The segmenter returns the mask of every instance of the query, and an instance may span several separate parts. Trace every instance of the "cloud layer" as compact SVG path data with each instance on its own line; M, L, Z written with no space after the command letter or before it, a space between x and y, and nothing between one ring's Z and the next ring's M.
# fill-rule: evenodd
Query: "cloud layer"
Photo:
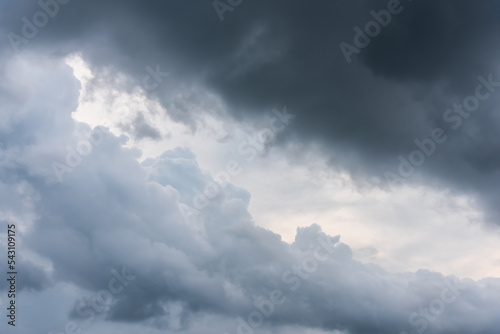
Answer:
M295 125L292 133L305 143L320 140L328 149L333 165L347 170L358 178L370 180L377 186L387 186L385 172L397 172L399 154L408 160L411 152L418 148L413 141L431 138L433 129L442 128L449 139L417 171L417 175L432 183L475 196L492 223L498 223L496 187L498 183L497 135L498 118L495 106L499 98L495 91L456 131L452 129L453 122L444 118L446 111L473 93L478 83L477 77L492 75L494 83L500 78L496 63L499 6L493 0L474 4L467 1L365 1L326 3L317 1L307 3L283 1L268 3L243 2L224 13L222 23L212 3L185 1L181 3L151 1L146 4L130 1L69 2L59 5L57 14L31 38L15 43L19 50L51 49L59 53L78 52L100 73L109 68L131 75L138 83L157 64L175 78L176 86L167 84L149 93L161 100L172 117L196 126L198 109L177 103L172 106L171 99L181 87L200 87L221 97L229 113L238 118L252 118L283 104L305 117ZM39 4L20 4L6 0L3 4L2 30L23 36L23 16L31 23L41 8ZM389 21L373 38L366 34L367 24L383 17L388 8L394 9ZM157 138L158 133L137 121L136 133L140 137ZM349 65L339 45L343 42L360 48L349 57L352 61ZM187 98L191 103L200 97L194 93ZM9 44L7 39L5 52L11 52ZM413 177L403 182L413 182Z
M400 274L391 274L376 266L353 261L350 247L339 242L339 237L329 237L315 224L297 230L294 244L283 243L279 235L255 226L247 209L250 196L246 191L229 184L201 210L194 210L193 198L213 178L199 167L193 154L181 147L139 164L136 151L122 147L125 138L117 138L101 127L102 140L60 183L51 165L53 161L65 162L69 146L78 149L82 140L78 129L91 133L87 125L74 123L71 117L79 88L68 66L58 59L37 58L38 64L33 65L33 59L19 58L3 68L6 78L2 85L10 90L12 108L4 107L10 130L2 130L2 198L10 198L10 202L2 202L2 212L10 212L2 221L20 224L25 249L43 260L37 266L28 260L22 263L22 271L26 273L22 291L39 291L65 283L100 298L76 302L68 311L69 319L84 329L98 319L119 323L140 324L147 327L191 332L209 317L219 319L216 328L221 331L270 330L285 331L291 326L300 332L306 328L347 333L383 333L425 329L430 333L469 333L479 329L483 333L495 333L498 323L500 284L499 279L486 279L476 283L426 271ZM102 291L120 285L109 281L114 276L129 284L110 300ZM24 82L17 79L27 73L34 79ZM45 324L37 324L51 330L57 329ZM14 99L21 92L26 99ZM53 84L46 88L47 79ZM31 272L38 279L30 279Z
M128 140L159 140L163 134L140 113L119 125L133 137L116 136L105 127L92 128L73 119L81 87L64 59L71 54L80 53L101 83L131 91L141 84L149 98L157 99L172 120L184 123L194 132L203 125L204 115L258 123L273 108L286 104L291 112L302 116L276 138L276 144L291 151L290 161L300 160L304 149L319 144L333 167L346 171L360 185L391 190L386 178L389 171L405 182L423 184L473 196L483 210L489 227L498 225L498 116L496 107L500 74L496 64L499 6L493 1L407 1L293 2L281 0L270 3L244 1L219 15L211 2L63 1L42 1L38 3L0 1L0 31L7 37L0 52L0 174L0 221L18 224L23 244L20 266L23 277L18 286L41 316L20 326L25 332L91 329L96 333L159 331L248 333L254 332L363 334L368 333L498 333L500 279L489 278L474 282L423 270L412 273L390 273L377 266L353 261L351 249L336 236L327 236L316 223L297 230L295 241L289 245L278 235L255 224L248 210L251 193L230 183L218 186L189 149L179 147L139 163L141 152L126 146ZM389 23L367 42L366 24L391 6L398 6ZM48 320L46 305L68 305L56 325ZM359 49L348 62L339 46L342 41ZM409 165L419 149L424 160L413 175ZM429 146L429 137L435 142L429 155L414 139ZM201 196L208 183L216 186L215 194ZM469 113L465 108L475 97L479 105ZM74 301L69 296L92 296Z

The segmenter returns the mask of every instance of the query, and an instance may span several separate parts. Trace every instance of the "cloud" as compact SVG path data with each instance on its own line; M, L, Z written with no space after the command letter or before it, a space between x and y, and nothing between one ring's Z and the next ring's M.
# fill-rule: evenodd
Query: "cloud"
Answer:
M150 125L146 121L143 113L139 112L134 120L131 125L123 125L123 129L132 132L138 140L139 139L150 138L150 139L157 140L161 138L160 132ZM133 131L130 131L132 127Z
M408 182L424 182L475 196L485 212L487 221L498 224L497 167L498 118L495 107L500 97L496 94L483 104L458 132L453 132L442 118L445 111L475 90L477 76L493 74L494 80L500 78L496 64L497 50L494 43L498 30L498 5L493 1L471 3L467 1L400 1L403 11L391 17L391 21L348 65L339 46L340 42L352 43L356 33L353 29L376 19L369 13L387 9L388 1L365 1L326 3L318 1L305 3L284 1L269 3L243 2L221 22L211 3L201 4L191 1L177 3L154 1L146 4L129 1L71 2L59 8L58 14L25 45L20 46L22 50L57 50L64 54L80 52L96 73L110 71L105 77L110 80L120 72L135 78L124 85L138 85L147 73L146 69L157 63L173 74L149 95L160 100L174 120L186 122L195 130L198 125L199 104L203 94L214 94L221 98L229 114L238 119L251 119L285 103L292 112L305 116L286 133L280 134L279 143L295 138L299 143L321 142L326 155L331 157L333 166L349 171L358 182L381 186L372 182L374 176L384 181L384 171L397 171L399 154L408 154L416 148L413 140L428 138L436 127L444 128L450 138L437 154L428 160ZM22 34L22 16L29 18L40 9L38 5L3 2L2 31ZM136 122L137 137L158 138L158 132ZM180 86L192 92L179 101Z
M468 333L480 328L482 333L496 333L498 326L500 280L491 278L480 281L462 280L423 270L413 273L389 273L378 267L353 260L350 247L340 242L340 236L327 236L316 223L298 230L293 244L284 243L279 235L255 225L247 209L250 198L249 192L230 184L203 209L192 215L186 214L195 193L214 178L197 164L195 156L185 148L168 151L141 164L137 161L138 151L124 147L126 140L103 130L103 139L61 183L51 167L52 160L65 161L65 146L77 147L79 138L78 128L89 128L84 124L76 124L71 118L79 88L71 72L61 59L39 57L36 64L29 58L20 57L8 64L14 69L2 84L11 89L12 96L23 93L26 98L11 101L16 108L2 107L16 132L7 137L7 129L1 135L8 140L1 148L2 188L16 196L11 196L13 217L27 207L33 218L30 224L22 222L20 226L25 249L48 261L51 269L30 267L29 260L25 265L28 274L44 272L45 281L27 280L22 289L33 288L45 292L50 287L66 284L94 296L109 286L110 279L124 268L135 277L93 323L76 302L67 310L70 319L83 328L101 328L95 332L108 333L106 323L114 323L125 332L135 332L139 324L150 330L163 329L193 332L204 320L208 325L218 319L215 328L232 332L254 325L265 332L293 330L299 332L308 330L339 331L343 333L385 333L426 327L428 333ZM30 79L20 83L17 77L29 70ZM273 311L263 300L276 300ZM59 328L44 324L49 330L59 330L65 326L63 322ZM53 90L44 88L49 77ZM60 295L53 303L64 300Z

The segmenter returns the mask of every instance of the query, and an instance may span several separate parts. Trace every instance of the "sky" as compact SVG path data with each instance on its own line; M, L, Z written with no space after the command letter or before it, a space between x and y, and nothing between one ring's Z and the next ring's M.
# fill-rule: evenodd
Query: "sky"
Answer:
M100 0L0 0L0 237L2 277L0 287L1 333L46 334L182 333L401 334L494 334L500 326L500 119L497 106L500 102L500 7L497 1L434 0L270 1L228 0ZM15 298L8 264L9 230L15 230ZM15 322L8 308L15 301Z

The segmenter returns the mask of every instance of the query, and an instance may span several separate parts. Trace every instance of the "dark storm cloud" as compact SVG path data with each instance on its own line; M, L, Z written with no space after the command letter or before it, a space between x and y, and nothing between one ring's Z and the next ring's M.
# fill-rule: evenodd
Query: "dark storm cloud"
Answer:
M339 236L329 238L316 224L298 229L294 244L283 243L280 236L255 225L247 209L250 197L245 190L229 185L197 215L188 214L195 192L214 179L199 167L193 154L182 147L140 164L137 160L137 152L123 147L124 140L102 130L102 142L60 183L51 166L52 161L63 161L67 155L64 146L77 147L79 138L70 114L74 109L78 87L68 68L56 59L38 58L38 62L22 57L8 64L13 67L1 84L10 87L12 94L24 94L25 99L18 100L12 109L1 107L15 131L8 136L9 128L2 129L0 135L7 139L0 152L2 170L1 189L13 194L12 216L20 215L23 208L34 217L23 236L24 248L49 262L51 270L26 267L28 277L43 273L52 284L63 282L92 292L93 297L109 286L111 269L125 268L136 278L103 310L101 301L93 300L100 312L96 317L104 317L108 322L152 327L189 333L204 316L219 320L215 328L233 333L254 321L250 316L262 307L262 298L269 298L278 289L287 298L282 302L279 296L271 313L268 301L262 312L269 314L258 330L287 332L286 328L292 326L303 332L308 329L341 330L351 334L388 333L425 327L427 333L470 333L478 330L488 334L497 333L500 288L498 279L486 279L476 283L426 271L393 275L376 266L363 264L353 260L350 247L340 242ZM77 303L67 311L81 327L93 317L90 308ZM51 93L45 84L49 79L53 87L68 87L63 93L54 88ZM37 119L40 104L45 107L45 118ZM29 73L31 80L18 80ZM32 287L41 290L47 282L42 285ZM132 326L127 332L136 332Z
M135 85L144 77L146 67L158 63L175 77L175 83L166 84L151 92L165 104L174 119L196 124L198 109L186 107L186 103L196 104L199 95L192 93L182 105L170 103L178 87L202 87L221 96L229 112L236 118L247 118L264 114L274 107L285 104L297 114L303 115L301 122L296 122L289 134L309 140L320 140L331 150L333 164L349 170L356 179L383 175L384 171L398 169L398 154L408 155L415 148L414 139L429 138L434 127L449 129L450 124L443 121L443 112L474 91L478 76L492 73L494 80L500 80L497 63L500 8L495 1L472 2L468 1L326 1L243 1L231 11L224 12L222 23L210 1L108 1L72 1L59 7L59 11L28 43L19 46L20 50L47 48L57 53L80 52L97 72L107 66L131 75ZM436 179L446 187L459 191L478 195L494 222L499 222L496 216L498 175L494 172L499 166L497 143L498 139L497 94L484 103L461 130L449 135L453 138L418 170L430 180ZM342 41L355 46L355 26L365 31L365 24L375 19L369 11L379 12L396 7L389 23L363 48L351 55L352 61L349 65L339 46ZM23 15L30 19L40 8L38 4L3 1L2 6L2 26L4 31L22 35ZM463 131L472 126L479 129L472 137ZM137 135L155 135L148 128ZM5 39L5 50L11 47Z
M46 272L41 268L30 261L23 260L18 262L18 266L23 273L23 277L19 281L18 286L20 290L25 289L43 290L48 287L51 283L49 278Z

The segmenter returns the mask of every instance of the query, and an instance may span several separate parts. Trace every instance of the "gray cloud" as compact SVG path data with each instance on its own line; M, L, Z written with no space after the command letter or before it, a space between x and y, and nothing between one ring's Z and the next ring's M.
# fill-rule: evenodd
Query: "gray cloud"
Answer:
M177 88L169 81L149 93L169 107L172 118L196 125L200 90L219 95L232 117L251 119L286 103L293 113L303 115L278 141L322 142L330 151L333 165L348 169L359 180L397 168L399 154L408 154L415 149L413 139L429 137L433 128L449 126L442 118L444 111L475 91L478 75L500 77L495 67L498 6L492 1L473 3L462 1L402 1L405 10L348 65L337 45L342 41L352 43L354 28L370 20L369 10L385 9L387 2L244 2L221 23L210 2L71 1L21 49L28 50L23 57L37 66L16 66L7 40L2 52L0 93L2 99L0 208L23 221L29 216L33 224L27 230L26 247L51 262L54 272L41 274L42 268L26 266L26 287L41 289L61 281L95 293L108 285L110 269L125 266L138 277L105 313L107 321L194 331L198 320L216 316L220 329L236 331L238 317L247 317L255 308L252 303L254 296L267 296L276 288L287 292L287 299L266 321L262 332L294 327L298 332L310 328L343 330L347 333L388 333L414 329L407 320L415 311L421 327L426 318L427 333L497 333L500 283L496 278L479 282L461 281L467 288L432 321L417 312L442 295L444 275L424 271L396 274L352 260L349 246L337 242L332 255L293 292L281 276L310 255L309 248L326 235L315 224L297 231L295 244L285 244L277 234L255 226L247 209L250 196L245 190L230 185L188 224L182 210L212 177L199 167L192 152L179 148L139 165L136 152L122 148L123 140L105 132L103 142L60 184L50 163L66 159L65 145L77 147L71 113L76 108L79 85L59 57L79 51L96 72L109 81L116 73L125 73L133 79L121 84L132 87L143 78L146 65L159 63L176 78L175 85L193 90L183 103L171 104ZM429 182L458 191L476 195L491 222L498 223L498 138L495 94L457 131L447 131L450 139L419 169ZM0 31L21 33L23 15L29 18L40 9L36 3L2 2ZM157 138L158 132L142 119L135 119L135 136ZM77 321L80 317L76 310L67 309ZM46 278L38 282L32 279L36 274Z
M50 127L55 121L71 124L70 117L77 88L67 69L56 60L46 62L43 70L35 66L28 69L38 78L18 88L32 98L16 102L19 108L25 103L25 112L16 119L14 111L5 109L17 131L2 149L2 165L10 161L10 168L3 168L2 187L14 190L19 180L27 184L12 208L22 208L21 202L29 203L29 210L35 218L23 237L25 248L49 261L53 271L44 273L52 284L66 283L95 294L109 286L112 269L126 267L136 278L120 294L116 294L108 310L100 314L108 322L116 322L118 327L128 323L131 333L136 323L148 327L190 332L208 317L221 319L216 328L234 332L241 324L239 317L251 324L250 315L257 310L253 302L269 296L278 288L287 300L277 305L261 327L262 331L285 331L288 326L305 329L341 330L345 333L387 333L426 327L427 333L470 333L480 328L482 333L495 333L498 325L500 283L498 279L486 279L479 282L464 280L457 282L438 273L427 272L391 274L376 266L363 264L352 259L351 249L336 237L327 237L316 224L298 229L294 244L283 243L279 235L255 226L247 209L250 194L230 184L197 215L187 217L182 209L192 205L192 198L212 177L198 166L192 152L179 148L139 164L134 151L122 147L123 140L103 131L103 141L60 183L50 165L51 159L64 160L66 152L59 147L61 142L77 146L74 124L55 133ZM72 87L62 99L55 93L42 95L47 76L59 76L53 83ZM84 325L90 315L76 305L68 311L71 321ZM33 122L42 100L53 113L48 113L42 122ZM438 302L445 288L447 300L452 298L453 303ZM449 284L458 284L453 298ZM10 85L17 76L10 76L4 84ZM33 288L44 289L48 286L33 284ZM43 133L47 136L29 136L33 133ZM434 313L419 313L420 308ZM412 314L414 325L407 322Z
M142 112L138 112L137 116L135 118L131 124L124 124L120 127L127 131L132 133L136 139L140 140L145 138L149 138L155 140L161 139L161 135L158 130L153 127L149 124L147 122Z
M159 64L173 74L168 81L152 92L167 108L174 119L190 123L196 128L198 108L194 108L200 96L193 93L181 103L171 101L180 87L197 87L221 96L230 114L237 118L252 118L284 104L304 118L279 138L283 141L300 136L302 142L321 141L332 158L332 164L347 170L360 181L398 169L398 154L408 154L415 149L414 140L429 137L434 127L450 128L442 119L444 111L474 91L477 76L493 73L494 81L500 77L496 67L498 20L498 5L493 0L474 3L466 1L400 1L401 10L360 53L352 55L352 63L348 65L338 45L342 42L354 44L355 27L362 29L373 18L369 11L387 10L388 1L367 1L327 3L318 1L305 3L285 1L269 3L244 2L227 14L221 23L211 3L150 1L146 4L132 1L71 2L60 7L58 14L20 49L29 50L50 49L60 53L81 52L97 73L106 68L132 75L130 86L142 81L147 65ZM498 223L497 168L498 119L495 109L499 96L495 94L479 108L460 131L449 133L452 138L418 170L426 179L439 181L444 187L476 196L490 222ZM3 31L21 33L23 15L29 18L40 9L38 5L4 2ZM149 128L137 135L157 137ZM479 129L471 134L469 128Z

